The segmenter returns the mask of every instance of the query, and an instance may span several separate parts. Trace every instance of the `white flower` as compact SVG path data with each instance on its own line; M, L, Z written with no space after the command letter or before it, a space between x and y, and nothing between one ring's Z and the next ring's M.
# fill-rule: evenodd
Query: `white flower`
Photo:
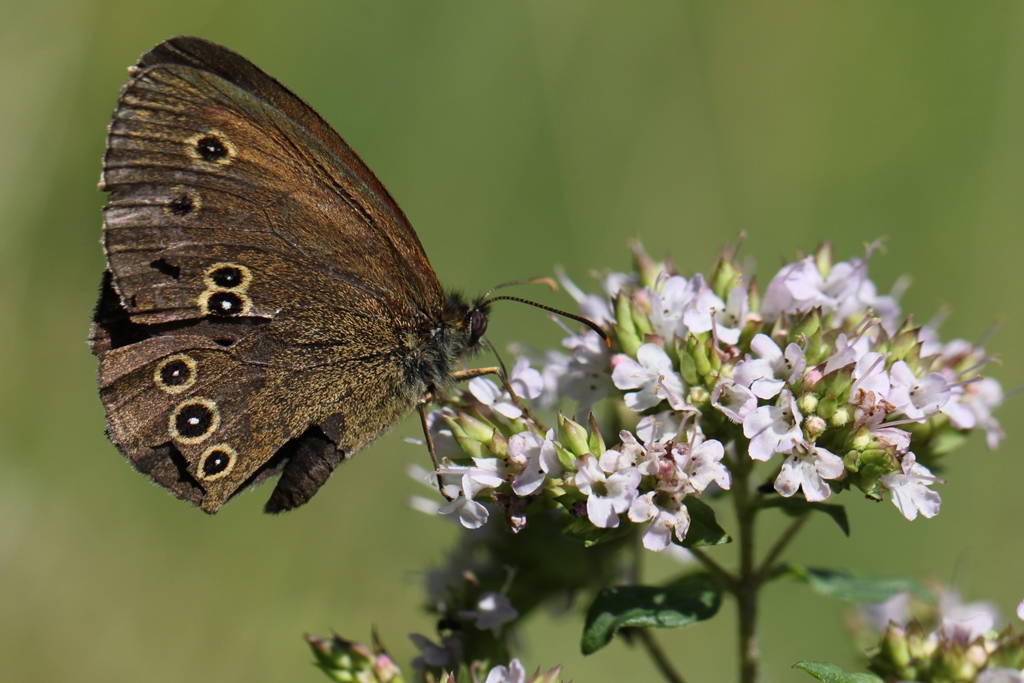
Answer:
M985 378L978 381L967 384L963 387L963 393L959 400L960 404L968 408L973 414L975 424L982 427L986 433L987 446L994 450L1005 435L998 422L992 416L992 412L1002 404L1004 396L1000 383L992 378ZM962 428L954 422L955 427Z
M615 463L619 453L611 451L607 451L614 454L599 462L592 454L585 454L575 462L577 469L574 480L576 488L583 494L588 496L587 503L588 518L596 526L602 528L616 528L619 523L618 515L628 510L636 495L641 476L636 467L628 467L622 471L606 470L603 466Z
M562 345L570 350L570 355L553 352L547 353L547 361L543 370L544 390L537 405L547 408L556 406L564 396L579 402L578 414L586 415L594 404L611 392L613 386L608 370L611 360L611 352L601 337L592 329L580 334L571 334L562 341Z
M689 512L678 496L660 491L652 491L636 498L630 507L628 516L630 520L636 523L650 522L642 537L643 547L659 553L670 545L673 532L680 543L684 540L690 524Z
M827 375L839 369L855 363L863 356L869 352L870 346L870 341L866 335L861 335L850 340L845 333L840 333L837 337L834 351L826 361L823 374Z
M945 590L940 594L939 607L942 619L942 624L935 634L939 640L948 646L958 645L962 647L966 647L995 628L999 615L998 609L991 603L982 600L964 604L959 593L954 590Z
M489 671L484 683L525 683L526 679L526 671L519 659L515 658L511 660L508 668L502 665L496 666Z
M731 473L721 461L724 455L724 448L721 442L713 439L705 441L701 435L695 433L690 444L675 444L672 450L672 454L687 477L689 485L699 494L703 493L707 486L713 481L722 489L728 490L731 485Z
M505 477L499 473L497 459L490 459L473 459L477 466L462 466L452 465L438 469L432 476L439 477L442 483L442 491L451 501L439 509L440 514L457 513L464 528L473 529L480 528L487 521L489 514L486 507L473 499L485 490L496 488L505 482ZM461 483L451 483L452 478Z
M680 276L674 275L666 279L662 284L660 292L648 290L648 294L651 304L651 312L649 317L655 332L667 342L671 343L675 337L685 338L688 331L683 321L683 317L690 303L696 295L697 289L687 279Z
M806 367L805 352L795 343L788 344L785 353L768 335L758 334L751 341L750 347L760 358L741 361L736 366L732 377L736 383L750 388L753 394L762 399L770 399L779 394L787 383L793 385L802 375Z
M523 412L513 401L509 392L500 388L491 380L481 377L477 377L469 381L469 390L476 399L496 412L508 418L513 419L520 417ZM529 361L525 359L520 359L513 368L509 378L509 383L518 398L534 399L540 395L544 387L544 381L539 371L530 367Z
M484 592L479 599L475 610L463 610L458 613L460 617L473 620L477 629L482 630L490 630L497 632L501 626L513 620L518 616L518 612L513 608L508 598L503 594L492 592Z
M905 361L898 361L890 367L889 375L891 387L886 399L909 419L917 421L923 421L941 409L951 397L951 389L940 373L929 373L919 379Z
M757 407L757 398L748 388L729 379L723 378L717 384L712 394L712 404L732 421L736 423L742 423L748 414Z
M938 493L928 488L933 483L946 483L941 479L936 477L924 466L916 463L916 457L911 451L903 456L901 466L903 472L883 475L880 478L881 482L892 494L892 502L908 520L914 520L919 513L928 518L934 517L939 511L941 499Z
M886 397L890 390L889 376L885 370L885 355L875 352L864 353L857 361L852 376L854 380L851 390L851 395L855 395L858 390L872 392L880 398Z
M1019 619L1024 620L1024 601L1023 601L1017 605L1016 613Z
M744 435L750 440L749 451L750 457L756 460L765 461L769 459L776 453L789 453L797 443L802 442L802 432L799 426L802 418L791 393L787 389L780 395L777 406L762 406L748 414L743 423Z
M637 361L624 354L618 354L613 360L614 369L612 375L615 386L622 390L635 389L639 391L625 393L624 398L626 406L632 410L639 412L655 406L667 397L672 408L682 409L683 383L678 374L673 370L672 361L664 350L656 344L646 343L637 350Z
M635 277L627 274L614 272L607 275L603 278L602 283L606 296L584 293L566 274L564 269L558 268L555 273L559 281L565 289L579 305L580 314L599 325L611 324L615 322L614 312L610 300L614 300L618 293L622 288L635 282Z
M1024 674L1020 671L1012 668L994 667L990 667L982 671L975 680L978 683L1024 683Z
M825 480L839 478L845 471L843 460L822 447L814 446L810 449L795 448L786 459L774 484L775 490L785 497L790 497L802 488L806 499L811 502L825 501L831 494L831 489Z
M683 323L688 332L699 333L707 332L712 329L717 312L724 311L726 307L724 302L711 290L701 274L697 274L690 280L689 289L695 294L689 301L683 314ZM738 341L738 331L736 337Z
M510 436L508 444L508 452L509 460L521 469L513 480L512 487L517 496L528 496L540 488L548 475L557 476L562 473L563 468L558 458L554 442L554 430L550 429L543 440L532 432L521 432Z
M884 632L891 622L901 627L906 625L911 617L910 605L912 595L908 592L904 591L894 595L886 601L879 603L862 603L859 608L877 632Z
M645 443L664 443L678 437L680 426L680 419L678 413L671 411L665 411L656 414L643 417L637 425L635 434Z
M724 309L716 311L715 325L717 338L726 344L734 345L738 343L740 335L749 315L748 293L740 283L729 292Z

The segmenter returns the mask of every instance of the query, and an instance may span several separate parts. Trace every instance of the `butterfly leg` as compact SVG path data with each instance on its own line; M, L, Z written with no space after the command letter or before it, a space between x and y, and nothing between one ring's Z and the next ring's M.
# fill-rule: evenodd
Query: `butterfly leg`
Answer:
M433 466L436 477L436 481L439 492L444 498L450 502L454 499L445 492L440 477L440 464L437 458L433 439L429 429L425 407L434 396L428 393L417 406L421 419L421 423L425 440Z

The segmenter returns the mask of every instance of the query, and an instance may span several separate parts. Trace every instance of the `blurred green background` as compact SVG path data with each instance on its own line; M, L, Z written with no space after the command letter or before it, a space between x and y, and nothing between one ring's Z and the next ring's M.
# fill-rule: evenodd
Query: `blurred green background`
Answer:
M979 338L1001 317L1006 322L987 347L1003 361L990 369L1009 389L1024 383L1024 266L1024 7L1019 3L631 3L546 0L499 3L452 2L5 0L0 6L0 668L3 681L321 681L300 635L331 629L364 641L375 624L402 663L414 653L406 633L432 631L420 610L422 569L441 560L456 532L450 525L407 509L403 498L419 488L402 470L426 455L400 439L419 428L411 418L344 467L308 506L275 519L259 514L270 488L243 496L212 518L168 496L134 472L105 438L86 334L103 263L99 242L102 195L95 190L106 126L128 67L144 51L170 35L189 32L219 41L246 55L317 108L375 170L410 216L442 281L472 293L508 279L545 274L560 263L581 283L591 268L627 268L627 240L640 236L654 255L670 253L683 273L709 269L716 251L742 231L765 279L783 259L830 239L842 258L862 254L862 244L885 235L889 252L872 260L872 276L885 291L905 272L915 279L902 304L922 322L949 305L943 337ZM989 454L978 437L950 458L941 516L908 524L893 507L846 495L855 534L848 541L825 520L814 520L790 553L798 561L953 581L971 598L994 599L1008 615L1024 595L1021 478L1022 403L1018 398L998 413L1009 435L999 451ZM788 666L802 658L858 663L843 634L843 606L784 582L767 591L762 622L767 681L811 680ZM653 680L653 668L620 642L588 659L577 653L581 618L572 612L531 619L520 654L530 667L562 663L575 681ZM657 634L690 681L734 680L733 604L727 603L720 619L685 630ZM492 317L490 335L501 347L516 339L543 346L559 339L557 328L534 309L501 304ZM649 566L657 576L677 569L659 556ZM566 307L569 298L536 291L534 297Z

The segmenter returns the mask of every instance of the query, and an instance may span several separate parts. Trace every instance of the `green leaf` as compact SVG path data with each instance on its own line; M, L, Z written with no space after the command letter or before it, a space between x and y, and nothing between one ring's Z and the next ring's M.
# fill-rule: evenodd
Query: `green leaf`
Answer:
M712 546L730 543L732 539L717 523L714 510L700 499L693 496L689 496L683 501L690 514L690 526L685 539L681 545L685 547L693 547Z
M846 572L814 568L810 568L790 564L785 569L784 574L805 582L818 593L845 600L869 603L882 603L900 592L910 592L928 601L935 602L935 597L932 592L917 582L910 579L895 577L875 577L859 576Z
M678 628L708 619L716 614L721 604L721 589L709 575L701 573L687 577L664 587L646 586L623 586L605 589L598 593L588 610L581 643L581 650L585 655L594 653L608 644L617 630L627 627L650 628Z
M805 671L818 680L827 683L883 683L883 679L868 673L849 673L833 664L822 662L802 661L795 664L794 668Z
M842 505L817 502L810 502L801 497L795 497L785 498L780 496L771 499L761 505L762 508L777 508L794 518L811 511L821 512L831 517L839 526L847 537L851 536L849 523L845 509Z

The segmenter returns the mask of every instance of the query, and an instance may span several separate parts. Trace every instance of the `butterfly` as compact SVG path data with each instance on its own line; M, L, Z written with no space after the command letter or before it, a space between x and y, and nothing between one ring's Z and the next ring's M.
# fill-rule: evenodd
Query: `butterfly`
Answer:
M338 134L310 106L239 54L201 38L175 37L152 48L131 70L109 127L100 188L110 194L103 210L103 243L107 265L90 335L91 350L99 359L98 381L110 438L138 472L211 515L239 491L280 474L264 510L273 514L309 502L338 464L366 446L400 418L447 390L455 380L495 369L459 370L459 361L481 347L490 303L484 296L472 301L442 288L411 225L383 185Z

